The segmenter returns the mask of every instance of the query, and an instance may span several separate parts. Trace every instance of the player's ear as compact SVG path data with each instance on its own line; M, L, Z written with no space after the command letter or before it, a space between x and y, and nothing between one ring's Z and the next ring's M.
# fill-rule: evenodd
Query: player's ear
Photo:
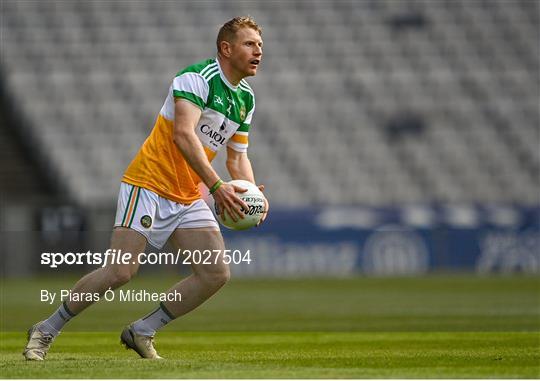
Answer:
M230 58L232 52L231 51L231 43L223 40L223 41L220 42L221 54L225 57Z

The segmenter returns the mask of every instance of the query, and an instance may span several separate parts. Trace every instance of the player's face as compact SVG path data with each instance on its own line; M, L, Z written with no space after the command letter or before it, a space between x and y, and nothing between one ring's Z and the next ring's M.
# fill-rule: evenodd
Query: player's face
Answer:
M259 64L260 65L262 58L262 52L263 42L261 37L255 30L245 27L247 28L242 28L237 31L235 41L231 45L231 63L236 71L240 72L244 76L252 76L256 75Z

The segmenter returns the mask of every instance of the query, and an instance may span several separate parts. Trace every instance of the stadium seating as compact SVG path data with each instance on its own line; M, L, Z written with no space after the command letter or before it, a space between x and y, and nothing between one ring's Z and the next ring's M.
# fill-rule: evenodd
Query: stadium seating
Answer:
M182 67L215 54L215 37L220 24L236 15L250 13L264 28L265 54L259 76L248 79L257 94L257 109L250 138L252 160L258 179L267 185L267 193L275 205L352 204L380 205L436 201L449 202L492 202L538 204L540 163L539 134L539 6L537 1L416 0L324 1L129 1L27 1L3 0L2 5L2 69L9 90L30 125L32 134L67 195L84 206L114 206L122 173L149 132L173 76ZM222 169L222 157L216 163Z

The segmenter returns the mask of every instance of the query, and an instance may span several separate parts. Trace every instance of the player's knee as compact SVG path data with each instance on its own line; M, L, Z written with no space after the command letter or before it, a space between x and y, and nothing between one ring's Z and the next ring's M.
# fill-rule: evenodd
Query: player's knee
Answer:
M229 281L231 277L229 267L216 271L208 272L204 272L200 275L203 282L210 288L214 289L218 289L225 285Z
M116 288L121 286L129 282L134 274L132 273L130 269L126 268L116 268L109 271L109 279L112 288Z
M229 268L226 268L220 276L220 281L222 286L226 284L231 278L231 274Z

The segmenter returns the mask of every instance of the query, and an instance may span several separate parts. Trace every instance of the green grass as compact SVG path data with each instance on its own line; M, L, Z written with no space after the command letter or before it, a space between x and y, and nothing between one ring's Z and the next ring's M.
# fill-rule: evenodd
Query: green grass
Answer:
M162 362L140 360L134 352L123 350L118 337L122 327L150 310L155 303L98 303L71 322L57 340L45 363L28 363L22 360L26 329L36 321L45 317L57 307L39 302L39 290L67 288L75 279L3 280L1 290L0 376L4 378L536 378L540 377L540 283L533 277L479 277L462 275L415 278L390 278L235 280L201 308L167 326L157 337L157 348L167 360ZM129 284L129 288L162 291L176 280L171 277L141 276Z
M540 281L531 277L480 277L464 276L435 276L419 278L363 278L329 279L234 279L199 309L168 326L166 330L200 331L414 331L540 331ZM69 288L77 279L64 277L59 279L46 278L31 280L5 280L1 288L0 331L24 331L38 319L46 317L58 307L58 302L51 305L39 301L40 288L58 292L59 288ZM69 331L115 331L152 309L155 303L102 302L88 309L81 318L74 319L69 326ZM123 289L146 289L150 291L163 291L178 280L170 276L161 277L141 275L126 285Z
M23 362L20 352L25 340L20 333L3 334L1 373L6 378L380 378L429 378L433 377L454 378L534 378L539 376L539 335L527 333L372 333L341 333L337 332L325 333L264 333L260 332L240 333L185 333L171 332L160 336L157 346L165 361L140 360L134 352L123 350L118 342L118 332L94 333L65 333L60 338L44 364Z

